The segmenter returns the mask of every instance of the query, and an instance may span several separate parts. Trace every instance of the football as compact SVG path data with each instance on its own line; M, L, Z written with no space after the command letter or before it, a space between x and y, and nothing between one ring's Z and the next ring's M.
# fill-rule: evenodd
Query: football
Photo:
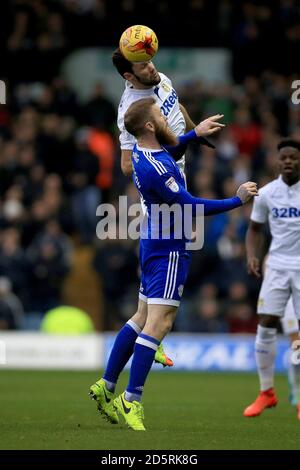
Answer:
M148 27L143 25L135 25L126 29L121 36L119 44L120 49L122 53L127 60L131 62L145 62L149 61L153 58L156 53L158 49L158 40L156 35L154 31Z

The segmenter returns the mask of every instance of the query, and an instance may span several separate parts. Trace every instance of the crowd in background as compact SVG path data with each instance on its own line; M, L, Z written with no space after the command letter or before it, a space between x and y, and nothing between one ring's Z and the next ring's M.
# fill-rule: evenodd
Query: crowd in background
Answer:
M12 80L15 60L19 63L19 79L28 80L41 80L58 73L60 65L66 54L75 48L95 46L109 46L117 44L120 32L130 25L137 23L151 25L155 31L159 31L160 42L166 47L223 47L230 48L233 54L233 73L235 80L241 81L249 73L259 73L268 68L281 72L290 74L299 72L296 59L300 54L300 6L298 0L243 0L239 1L227 0L189 0L183 3L166 0L146 0L142 2L138 0L12 0L1 4L0 29L0 42L1 62L8 77Z
M95 86L88 101L82 104L69 85L58 73L58 55L65 56L67 50L88 45L115 44L117 39L108 26L116 23L116 36L123 27L138 20L140 3L133 0L119 2L77 0L51 1L13 1L7 12L10 19L1 30L1 48L6 51L6 74L10 77L9 106L0 106L0 328L20 328L27 315L33 312L43 313L60 304L64 280L72 268L73 253L78 245L94 246L93 268L101 278L105 302L104 315L106 328L117 328L121 322L129 318L136 307L139 282L137 242L129 240L96 240L96 208L102 202L117 204L118 195L127 195L131 203L138 202L138 194L131 180L121 174L115 106L110 101L100 83ZM187 170L188 188L194 195L207 198L231 198L239 184L251 178L261 186L277 176L276 146L281 136L292 136L300 140L300 107L291 102L291 82L299 67L297 59L289 62L284 50L296 50L300 42L299 4L292 0L272 1L272 7L266 2L241 2L238 9L229 1L189 1L180 13L181 36L174 38L174 23L167 20L171 11L164 6L168 3L148 0L142 4L154 29L159 16L164 27L157 25L161 42L166 46L195 44L196 36L200 45L230 46L236 58L243 54L240 71L233 62L234 85L208 85L196 79L176 91L196 123L212 114L221 113L225 115L226 127L215 140L217 151L194 145L187 151ZM256 327L255 308L259 284L247 275L245 259L245 236L252 206L248 205L234 211L205 219L205 248L194 253L181 307L175 325L176 331L213 332L254 332ZM252 53L260 54L259 40L265 44L266 34L282 59L259 70L261 57L253 58ZM38 62L23 69L22 65L26 54ZM51 54L56 59L43 68ZM167 34L172 31L172 41Z

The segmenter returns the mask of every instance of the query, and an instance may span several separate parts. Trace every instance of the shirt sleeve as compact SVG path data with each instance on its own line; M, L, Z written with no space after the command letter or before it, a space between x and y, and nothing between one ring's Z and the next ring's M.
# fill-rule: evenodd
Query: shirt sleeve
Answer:
M123 132L122 130L119 136L120 146L121 150L132 150L136 142L136 140L134 136L127 132L125 128L124 128Z
M118 111L118 118L117 122L120 133L119 137L120 145L121 150L132 150L136 142L136 141L135 137L128 132L125 127L124 122L124 116L125 112L124 109L127 109L124 100L121 100Z
M255 222L263 224L267 222L268 218L268 208L264 192L259 192L258 196L254 198L254 201L252 210L250 218L253 222Z
M231 210L242 205L242 201L237 197L221 200L209 200L192 196L176 178L175 172L169 169L163 173L160 167L160 173L154 169L151 173L151 185L153 185L154 191L161 200L161 203L166 203L169 205L176 204L176 203L182 206L191 204L193 216L197 214L197 206L202 205L204 206L204 215L213 215Z

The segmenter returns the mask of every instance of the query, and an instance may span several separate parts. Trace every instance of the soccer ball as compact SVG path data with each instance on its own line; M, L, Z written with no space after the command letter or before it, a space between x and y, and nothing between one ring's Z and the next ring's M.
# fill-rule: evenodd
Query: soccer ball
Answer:
M140 25L136 25L130 27L125 30L121 36L119 44L120 49L122 53L127 60L131 62L145 62L149 61L153 58L156 53L158 49L158 40L156 35L153 30L146 26Z

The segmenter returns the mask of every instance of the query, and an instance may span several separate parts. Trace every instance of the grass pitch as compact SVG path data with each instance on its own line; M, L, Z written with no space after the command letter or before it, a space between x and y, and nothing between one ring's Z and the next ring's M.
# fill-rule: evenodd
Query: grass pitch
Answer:
M276 379L276 387L280 401L277 407L266 411L258 418L247 419L242 416L243 409L257 396L257 379L256 375L236 374L227 374L181 373L169 371L154 372L149 376L144 399L146 432L138 433L130 430L122 424L118 425L111 425L105 422L96 411L96 404L88 398L89 385L95 382L99 375L93 372L22 371L1 371L0 372L0 426L1 432L0 449L61 449L132 450L183 449L300 449L300 422L296 417L296 410L287 402L287 378L279 375ZM124 374L117 390L121 392L126 384L128 375Z

